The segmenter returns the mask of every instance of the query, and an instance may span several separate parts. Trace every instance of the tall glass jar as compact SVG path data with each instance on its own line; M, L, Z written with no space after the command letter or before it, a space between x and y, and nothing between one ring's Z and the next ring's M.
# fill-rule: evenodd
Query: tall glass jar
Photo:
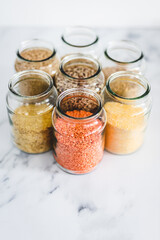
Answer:
M7 104L8 115L11 129L12 140L15 145L21 150L28 153L40 153L45 152L51 149L52 145L53 136L52 129L52 116L53 106L55 105L57 96L57 91L53 85L53 81L50 75L44 72L37 70L27 70L15 74L10 81L8 86L9 90L6 98Z
M121 41L112 41L108 43L106 48L100 60L102 64L103 70L105 77L106 81L110 75L115 72L122 71L132 71L137 73L144 74L145 68L145 62L143 53L137 44L131 41L123 40L119 40Z
M62 93L58 98L56 103L56 107L54 108L53 117L54 136L53 151L54 157L60 167L65 171L75 174L82 174L87 173L93 170L101 160L103 156L104 144L104 130L106 123L106 114L104 109L102 108L100 96L88 89L81 88L79 89L70 89Z
M59 59L57 56L56 51L53 45L49 42L37 39L35 39L31 40L25 41L21 43L19 48L17 51L17 56L15 62L15 70L18 72L26 70L30 70L35 69L44 71L51 75L53 77L59 66Z
M142 145L149 115L151 110L151 106L150 87L147 81L142 75L135 73L127 71L121 71L113 74L109 77L103 92L102 96L104 107L107 113L107 122L105 134L105 149L112 153L119 154L128 154L133 152L137 150Z
M60 57L62 58L66 56L67 55L78 53L80 53L90 55L96 58L97 57L100 55L99 44L99 38L93 30L89 28L81 26L76 26L72 27L67 27L61 37L61 44L59 49Z
M68 89L82 87L90 89L101 95L105 82L104 75L102 71L101 72L101 67L98 61L92 57L81 54L77 54L73 55L67 56L61 61L59 70L56 75L55 78L55 85L59 94Z

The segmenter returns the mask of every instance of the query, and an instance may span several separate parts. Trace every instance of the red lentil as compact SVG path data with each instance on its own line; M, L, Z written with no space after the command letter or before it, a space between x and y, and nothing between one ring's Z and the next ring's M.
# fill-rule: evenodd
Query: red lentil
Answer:
M63 118L57 118L55 126L56 132L55 130L56 144L54 156L59 165L65 169L71 172L80 173L85 173L89 172L95 168L97 164L101 161L103 155L104 145L104 139L102 135L103 123L98 119L89 120L89 121L77 119L72 119L72 121L67 120ZM69 116L76 118L85 118L91 116L92 114L91 112L87 112L83 110L75 110L73 111L68 111L65 113Z

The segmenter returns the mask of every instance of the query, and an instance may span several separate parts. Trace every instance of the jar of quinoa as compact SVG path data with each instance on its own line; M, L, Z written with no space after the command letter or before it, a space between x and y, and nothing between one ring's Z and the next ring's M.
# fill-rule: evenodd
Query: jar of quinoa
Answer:
M59 67L59 59L57 56L56 51L52 44L49 42L37 39L35 39L31 40L25 41L21 43L19 48L17 51L17 57L15 63L15 70L18 72L26 70L30 70L34 69L41 70L46 72L53 77L55 73Z
M81 26L73 26L71 27L67 27L61 37L61 43L59 49L59 53L61 58L65 57L66 55L75 54L79 53L84 54L90 55L96 58L99 57L100 53L99 37L96 34L91 28L89 28Z
M145 62L143 53L137 44L131 41L124 40L121 40L117 41L112 41L108 43L106 48L100 59L101 63L102 63L103 71L106 81L110 75L115 72L122 71L132 71L137 73L144 74L145 68Z
M61 61L59 69L55 76L55 85L59 94L68 89L75 88L79 88L81 87L90 89L99 94L101 94L102 91L105 83L104 75L102 71L101 72L101 67L98 61L92 57L81 54L76 54L74 55L67 56Z
M102 108L100 96L88 89L81 88L79 89L71 89L64 92L59 96L56 103L56 107L54 109L52 123L53 121L54 132L53 151L54 157L60 167L65 171L75 174L82 174L87 173L93 170L101 160L103 156L104 144L104 131L106 123L106 114L104 109Z
M105 149L112 153L119 154L128 154L133 152L137 150L142 145L149 115L151 110L151 106L150 87L147 81L142 75L135 73L127 71L121 71L113 74L109 77L103 92L102 96L105 109L107 113L107 123L105 133Z
M36 70L27 70L15 74L12 78L9 83L9 90L7 96L7 107L10 126L13 143L21 150L28 153L40 153L45 152L51 149L53 142L52 143L53 138L52 115L53 107L55 106L57 95L57 91L53 85L53 81L50 75L42 71Z

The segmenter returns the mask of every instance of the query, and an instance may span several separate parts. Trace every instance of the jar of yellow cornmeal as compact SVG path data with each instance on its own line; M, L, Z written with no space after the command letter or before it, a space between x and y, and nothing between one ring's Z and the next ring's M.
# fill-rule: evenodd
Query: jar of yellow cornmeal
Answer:
M127 71L122 71L113 74L110 76L103 91L102 96L104 107L107 113L107 122L105 134L105 149L112 153L119 154L127 154L131 153L135 151L142 145L149 115L151 108L150 86L146 79L142 75Z
M11 128L13 143L21 150L28 153L40 153L45 152L51 149L52 145L53 136L52 129L52 121L51 117L53 108L55 106L57 95L57 91L53 85L53 81L50 75L42 71L38 70L27 70L15 74L9 83L9 90L7 96L7 105L9 120Z

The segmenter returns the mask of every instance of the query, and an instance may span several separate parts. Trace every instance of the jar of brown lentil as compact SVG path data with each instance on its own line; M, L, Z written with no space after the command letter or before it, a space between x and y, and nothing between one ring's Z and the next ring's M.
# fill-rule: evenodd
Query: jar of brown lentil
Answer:
M53 112L53 119L52 119L54 130L53 153L58 165L65 171L75 174L82 174L87 173L93 170L101 160L103 156L104 144L104 131L106 123L106 114L104 109L102 108L101 99L99 95L90 90L82 88L77 89L71 89L67 90L60 95L57 100L56 105Z
M26 70L30 70L35 69L44 71L51 75L53 77L59 66L59 59L56 53L56 51L52 44L49 42L37 39L35 39L31 40L25 41L21 43L19 48L17 51L17 57L15 63L15 70L18 72Z
M106 81L110 75L115 72L122 71L132 71L137 73L144 74L145 70L145 64L144 55L143 53L137 44L131 41L123 40L119 40L121 41L112 41L108 43L106 48L100 59L101 64L102 62L103 71Z
M103 102L107 115L107 123L105 133L105 149L112 153L119 154L128 154L134 152L141 147L144 140L145 131L147 126L148 119L151 109L151 105L150 86L145 77L139 74L127 71L123 71L112 74L109 78L103 91L102 98Z
M100 49L99 38L94 31L90 28L85 27L81 26L74 26L70 27L67 27L61 37L61 43L59 49L59 53L61 58L65 57L67 55L80 53L90 55L96 58L99 57L100 53Z
M81 87L90 89L101 95L105 82L104 75L102 71L101 72L101 67L98 61L95 59L89 56L87 56L83 54L74 54L76 55L65 56L67 57L63 58L60 64L59 70L56 74L55 77L55 85L59 94L68 89Z
M11 129L12 140L15 145L21 150L28 153L40 153L45 152L51 149L52 145L52 129L52 120L51 115L56 102L57 95L57 91L53 85L53 81L50 75L42 71L38 70L27 70L15 74L10 81L8 85L9 89L6 100L7 104L8 115Z

